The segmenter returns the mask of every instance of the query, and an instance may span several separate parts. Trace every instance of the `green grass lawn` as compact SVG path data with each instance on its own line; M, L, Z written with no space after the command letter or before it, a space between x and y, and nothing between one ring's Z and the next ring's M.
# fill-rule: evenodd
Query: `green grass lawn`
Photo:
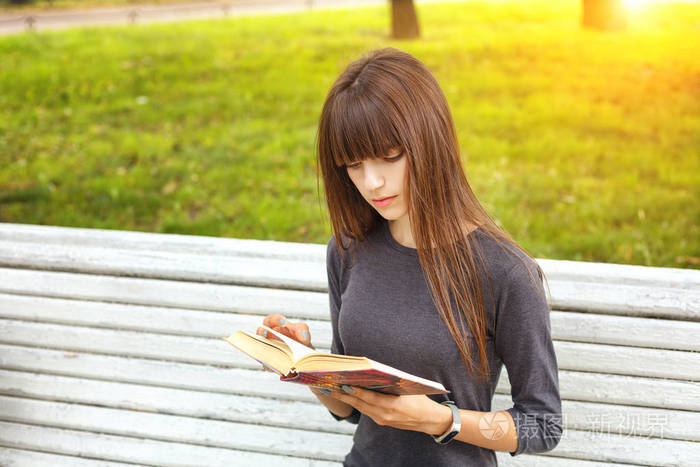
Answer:
M0 37L0 221L325 243L330 232L324 207L316 192L314 138L322 103L331 84L347 63L370 49L391 45L411 52L425 62L441 83L453 110L468 175L479 198L498 221L536 257L700 268L700 34L700 5L668 5L634 14L628 32L617 34L581 30L579 0L540 0L524 2L477 2L418 5L423 37L417 41L389 41L389 7L126 27L97 28Z

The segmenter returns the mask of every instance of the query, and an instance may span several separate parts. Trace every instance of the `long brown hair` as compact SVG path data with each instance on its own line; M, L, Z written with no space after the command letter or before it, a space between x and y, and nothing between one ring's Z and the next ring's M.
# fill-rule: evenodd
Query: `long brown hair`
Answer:
M480 356L479 376L487 378L491 375L486 354L487 328L486 310L477 274L478 263L484 264L477 244L469 233L470 227L477 226L521 260L515 249L533 258L492 220L474 195L463 170L455 127L447 101L437 81L424 64L411 54L394 48L373 50L348 65L332 86L322 108L317 136L318 166L323 177L327 206L340 257L351 246L343 243L343 237L363 241L383 218L364 199L348 176L345 165L368 158L384 157L392 148L401 147L407 156L408 208L411 228L421 266L437 308L459 349L468 373L475 368L468 346L468 333L473 336ZM544 276L538 266L540 280Z

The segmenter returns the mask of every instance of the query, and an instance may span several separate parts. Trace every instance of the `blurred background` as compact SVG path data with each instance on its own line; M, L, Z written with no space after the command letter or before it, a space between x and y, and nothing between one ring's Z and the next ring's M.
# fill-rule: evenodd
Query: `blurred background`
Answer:
M700 269L700 1L624 0L616 11L584 13L585 0L485 0L454 2L415 2L415 27L399 40L391 1L334 9L317 8L312 2L298 12L159 23L21 31L0 35L0 222L130 230L302 242L326 243L331 233L321 189L317 186L314 139L325 94L346 65L371 49L393 46L414 54L432 70L444 90L454 116L468 178L488 213L535 257ZM135 0L0 0L0 22L42 11L140 4Z

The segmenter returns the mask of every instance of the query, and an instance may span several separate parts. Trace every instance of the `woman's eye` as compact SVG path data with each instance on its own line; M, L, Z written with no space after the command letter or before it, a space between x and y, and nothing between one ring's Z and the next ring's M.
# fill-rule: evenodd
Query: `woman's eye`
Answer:
M399 159L403 156L403 152L401 152L401 153L395 156L391 157L385 158L385 160L390 161L395 161Z
M389 157L385 157L384 160L386 161L393 162L399 160L404 154L402 151L401 153L395 156ZM357 163L350 164L346 164L346 168L351 169L358 168L361 164L361 162L355 162Z

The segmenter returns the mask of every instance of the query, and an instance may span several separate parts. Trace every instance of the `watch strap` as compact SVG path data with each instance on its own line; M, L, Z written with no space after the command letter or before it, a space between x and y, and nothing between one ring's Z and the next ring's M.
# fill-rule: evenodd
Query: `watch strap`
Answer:
M460 432L461 428L461 420L459 410L453 401L445 401L440 403L447 406L452 410L452 424L444 434L438 435L431 435L435 442L439 444L447 444Z

